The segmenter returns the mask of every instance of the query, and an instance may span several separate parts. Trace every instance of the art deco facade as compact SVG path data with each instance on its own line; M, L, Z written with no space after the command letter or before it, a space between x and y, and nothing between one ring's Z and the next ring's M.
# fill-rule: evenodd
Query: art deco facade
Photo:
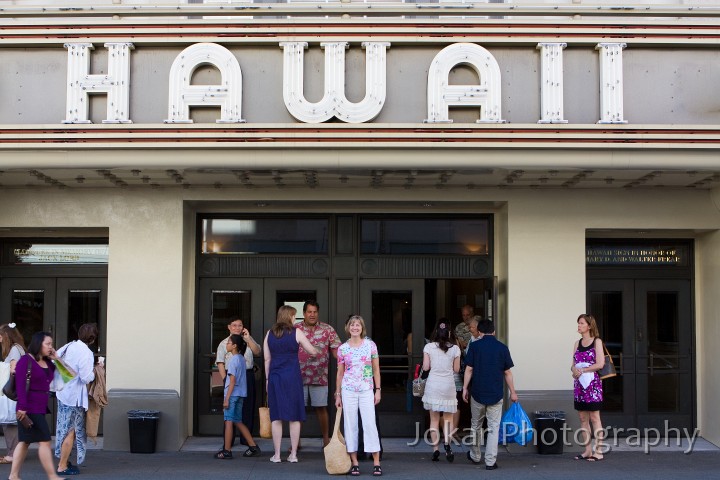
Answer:
M18 0L0 6L0 322L16 321L26 335L44 327L64 343L84 321L98 321L103 332L98 354L106 356L110 402L104 417L105 448L128 448L126 411L132 407L161 409L159 449L177 449L187 436L220 432L213 353L230 317L241 316L257 340L271 325L278 305L315 299L321 304L321 317L341 331L348 313L362 313L382 353L384 398L379 417L392 418L383 434L410 436L424 412L406 393L408 373L419 360L426 334L439 316L457 320L464 304L494 321L513 354L516 384L525 408L573 411L569 364L578 313L593 312L622 375L606 383L605 421L616 428L697 428L710 442L720 443L720 422L711 410L720 400L720 375L713 367L720 326L720 188L720 99L720 9L712 2L640 2L616 8L613 2L415 3L360 2L214 3L65 1L52 3ZM311 419L303 432L318 433Z

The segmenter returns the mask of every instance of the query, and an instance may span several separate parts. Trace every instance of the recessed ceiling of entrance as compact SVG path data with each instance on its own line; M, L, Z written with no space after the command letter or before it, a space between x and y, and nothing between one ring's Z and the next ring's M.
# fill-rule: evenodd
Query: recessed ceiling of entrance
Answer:
M36 188L81 189L87 188L194 189L207 188L278 189L354 188L361 189L419 189L423 188L450 189L504 188L517 189L615 189L620 188L643 189L670 188L711 189L720 185L720 169L712 171L656 170L516 170L494 169L462 170L250 170L204 169L168 170L150 169L100 169L20 169L0 171L0 189Z

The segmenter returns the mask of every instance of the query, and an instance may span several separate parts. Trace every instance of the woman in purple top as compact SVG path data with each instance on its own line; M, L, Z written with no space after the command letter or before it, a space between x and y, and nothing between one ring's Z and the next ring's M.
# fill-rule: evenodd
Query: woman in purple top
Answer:
M601 461L603 457L603 431L600 415L603 399L602 381L598 373L604 366L603 344L599 337L599 331L595 318L588 314L581 314L577 320L577 330L581 337L574 345L573 356L571 370L574 381L574 405L579 414L584 451L576 456L575 460ZM591 442L590 432L591 423L596 441L594 452Z
M55 366L52 361L58 361L53 345L52 337L47 332L39 332L34 334L28 347L28 354L23 356L16 364L15 372L17 396L17 410L19 441L14 453L12 469L8 480L16 480L20 478L20 471L26 456L29 444L39 442L38 457L49 479L54 480L60 479L53 464L52 453L50 443L51 437L50 432L45 416L47 409L50 384L54 376ZM30 427L23 426L23 420L27 417L33 423ZM29 385L27 381L28 370L30 375Z

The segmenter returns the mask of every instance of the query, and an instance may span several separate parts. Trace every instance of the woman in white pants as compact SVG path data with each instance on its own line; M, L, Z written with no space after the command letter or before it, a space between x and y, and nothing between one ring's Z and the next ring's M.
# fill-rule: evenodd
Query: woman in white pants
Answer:
M362 419L364 448L367 453L371 453L373 457L373 476L383 475L380 463L380 442L375 420L375 406L380 402L381 392L379 362L376 344L366 336L365 321L360 315L352 315L344 326L349 339L338 348L338 364L335 399L337 408L344 407L344 427L346 446L352 462L350 474L357 477L360 473L357 454L358 446L358 411Z

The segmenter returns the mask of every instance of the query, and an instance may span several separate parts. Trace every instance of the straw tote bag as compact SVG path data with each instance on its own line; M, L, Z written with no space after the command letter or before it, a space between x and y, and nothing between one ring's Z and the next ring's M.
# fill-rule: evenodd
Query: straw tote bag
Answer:
M342 475L347 474L351 467L351 460L346 448L344 437L339 431L340 425L340 421L342 414L342 407L337 409L332 437L328 445L324 447L324 453L327 472L332 475L340 474Z
M265 438L267 439L272 438L272 433L270 416L270 412L266 402L266 406L262 407L259 407L259 416L260 426L259 433L261 438Z

